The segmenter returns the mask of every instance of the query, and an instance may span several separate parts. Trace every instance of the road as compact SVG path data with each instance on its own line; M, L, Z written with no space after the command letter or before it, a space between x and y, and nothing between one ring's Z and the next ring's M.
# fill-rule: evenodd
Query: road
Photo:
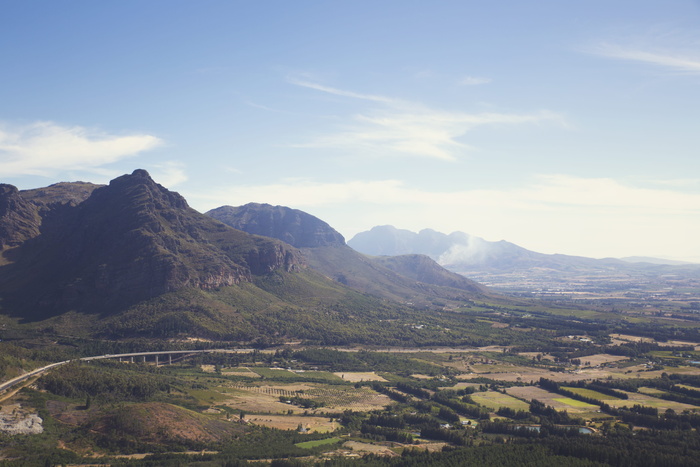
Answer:
M35 376L39 376L49 370L69 363L73 361L88 361L104 359L142 357L166 355L206 353L249 353L256 349L210 349L206 350L190 350L168 351L158 351L140 352L117 354L108 354L96 356L86 357L54 363L34 370L0 384L0 393L15 386L20 383L29 379Z

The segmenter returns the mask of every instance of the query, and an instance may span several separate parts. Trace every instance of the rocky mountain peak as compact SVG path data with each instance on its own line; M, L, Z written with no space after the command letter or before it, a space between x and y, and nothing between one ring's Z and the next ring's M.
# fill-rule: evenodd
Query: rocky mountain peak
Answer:
M278 269L291 270L301 265L299 255L291 248L278 241L252 236L228 227L190 208L182 196L155 183L144 169L111 180L109 185L94 189L88 198L78 204L58 203L40 221L35 204L24 202L17 191L7 188L2 199L17 198L5 217L14 222L0 221L0 226L10 225L14 230L0 231L1 238L14 239L21 224L17 219L28 221L33 213L42 230L34 232L31 242L22 243L14 264L0 268L0 282L6 285L6 299L16 301L18 309L23 308L42 315L62 312L71 309L86 311L97 310L105 312L121 309L139 301L184 288L214 289L252 281L253 276L272 272Z
M325 222L312 215L299 210L281 206L274 206L267 204L250 203L240 207L224 206L211 210L205 214L232 227L250 233L278 239L298 248L345 245L345 238Z

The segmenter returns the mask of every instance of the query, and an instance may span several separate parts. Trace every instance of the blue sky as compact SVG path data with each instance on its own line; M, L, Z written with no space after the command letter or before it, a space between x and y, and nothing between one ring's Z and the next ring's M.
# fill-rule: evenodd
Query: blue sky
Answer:
M384 223L415 231L428 227L448 233L459 230L494 241L504 239L536 251L596 257L642 255L700 261L700 9L699 1L474 2L470 1L234 1L122 0L0 1L0 181L28 189L63 181L104 182L140 167L148 170L157 182L184 195L195 210L257 202L286 205L321 217L347 237Z

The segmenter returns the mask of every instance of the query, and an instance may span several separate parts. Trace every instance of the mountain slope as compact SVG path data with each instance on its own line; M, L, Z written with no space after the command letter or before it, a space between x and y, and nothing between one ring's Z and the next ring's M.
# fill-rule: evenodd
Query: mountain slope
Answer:
M491 330L463 312L472 298L483 296L481 287L465 290L423 283L399 274L350 249L328 225L299 211L277 210L278 220L292 229L295 241L319 246L297 248L276 239L254 235L233 228L190 208L181 196L155 183L144 170L137 170L100 187L76 181L24 192L9 186L3 187L2 236L4 248L0 253L0 309L3 339L11 332L37 333L43 338L89 337L104 339L179 339L193 337L265 345L300 340L310 344L461 345L489 342Z
M474 282L445 270L429 258L424 257L420 260L409 258L402 262L385 263L358 253L344 244L343 237L324 222L309 214L286 207L261 204L249 204L240 208L222 207L206 213L234 227L250 233L259 233L263 231L277 239L292 239L303 253L309 266L330 278L360 291L396 300L426 303L438 296L453 299L463 299L486 294L486 290ZM298 236L299 231L307 232L306 236ZM446 290L447 287L460 290Z

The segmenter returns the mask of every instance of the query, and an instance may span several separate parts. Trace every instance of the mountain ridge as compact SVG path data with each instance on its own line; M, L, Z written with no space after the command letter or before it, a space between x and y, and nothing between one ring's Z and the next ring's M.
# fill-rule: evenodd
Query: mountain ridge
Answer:
M270 239L252 236L229 228L190 208L183 197L155 183L145 170L136 170L130 175L124 175L111 181L109 185L96 188L80 203L35 203L37 211L44 206L39 234L29 238L7 256L14 259L0 271L5 296L15 303L24 303L24 308L35 308L50 313L58 313L71 310L85 311L99 304L100 310L119 309L133 303L184 287L209 289L251 281L252 276L282 268L288 270L301 265L301 258L293 249ZM44 285L39 294L30 292L38 280Z
M288 207L251 203L237 208L226 206L209 211L207 214L235 228L251 233L259 233L264 232L282 241L294 240L293 246L299 247L311 267L337 281L368 293L380 294L393 291L388 295L392 298L410 299L418 289L433 286L454 288L474 294L486 294L486 290L481 286L463 277L446 270L427 256L410 255L403 259L390 261L363 256L345 244L344 238L325 222L307 213ZM301 231L306 232L305 236L301 238L295 233Z

